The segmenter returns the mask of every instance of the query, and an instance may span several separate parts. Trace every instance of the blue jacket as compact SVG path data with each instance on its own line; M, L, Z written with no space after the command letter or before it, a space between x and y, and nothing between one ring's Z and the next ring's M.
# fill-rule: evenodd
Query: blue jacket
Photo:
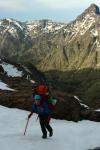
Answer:
M41 106L39 106L35 104L32 105L32 110L33 112L38 114L41 115L50 115L51 114L51 110L49 108L47 103L43 103L43 105Z

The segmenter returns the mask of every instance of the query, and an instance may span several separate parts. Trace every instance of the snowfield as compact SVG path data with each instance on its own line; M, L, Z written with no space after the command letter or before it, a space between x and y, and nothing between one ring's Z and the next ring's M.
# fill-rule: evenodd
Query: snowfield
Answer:
M91 149L96 147L100 147L100 123L89 121L81 121L77 123L71 121L57 120L52 119L51 124L54 130L54 135L53 137L49 137L46 139L42 139L41 136L41 132L39 124L39 121L36 121L37 117L38 116L34 114L30 120L29 123L25 137L24 135L24 131L27 120L26 119L29 113L28 111L23 111L23 110L7 108L2 106L0 106L0 149L3 150L57 150L86 150Z

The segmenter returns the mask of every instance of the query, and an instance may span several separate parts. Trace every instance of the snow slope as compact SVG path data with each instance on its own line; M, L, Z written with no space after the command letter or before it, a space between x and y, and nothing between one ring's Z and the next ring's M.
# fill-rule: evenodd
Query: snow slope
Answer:
M23 134L25 126L27 120L25 119L29 113L29 112L16 109L11 109L0 106L0 149L3 150L57 150L86 150L90 148L99 147L100 145L100 123L89 121L81 121L77 123L76 123L69 121L53 120L52 119L51 124L54 130L54 136L50 138L46 139L42 139L41 136L41 132L40 128L39 123L40 122L36 121L37 116L35 115L31 118L28 126L27 132L25 136Z

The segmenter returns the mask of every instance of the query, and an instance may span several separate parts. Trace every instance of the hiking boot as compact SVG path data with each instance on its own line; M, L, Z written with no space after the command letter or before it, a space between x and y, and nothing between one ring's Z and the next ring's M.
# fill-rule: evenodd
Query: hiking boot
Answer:
M47 135L43 135L42 138L45 139L47 138Z
M53 132L52 130L49 134L49 137L52 137L53 136Z

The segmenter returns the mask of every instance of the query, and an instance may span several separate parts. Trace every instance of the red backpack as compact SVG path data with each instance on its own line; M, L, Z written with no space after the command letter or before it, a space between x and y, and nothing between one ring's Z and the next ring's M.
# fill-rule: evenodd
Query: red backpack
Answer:
M49 92L49 90L47 86L43 85L38 85L40 86L37 86L36 90L37 94L45 94Z

